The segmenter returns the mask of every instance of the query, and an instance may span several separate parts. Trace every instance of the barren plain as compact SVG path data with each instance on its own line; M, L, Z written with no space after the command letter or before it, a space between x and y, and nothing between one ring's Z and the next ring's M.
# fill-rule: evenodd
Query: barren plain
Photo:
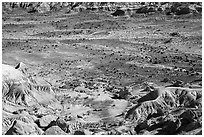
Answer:
M202 14L168 15L158 13L150 14L139 14L119 16L112 16L110 11L88 11L66 13L62 11L58 11L46 13L28 13L21 9L17 8L7 15L3 14L2 23L2 47L3 81L2 98L3 108L2 113L3 117L2 134L42 134L46 135L51 134L67 134L112 135L155 134L202 134Z

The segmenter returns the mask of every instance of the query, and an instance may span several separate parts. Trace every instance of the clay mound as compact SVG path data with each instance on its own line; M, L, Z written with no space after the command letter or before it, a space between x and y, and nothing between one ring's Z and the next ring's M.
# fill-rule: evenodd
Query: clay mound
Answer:
M8 131L8 130L12 128L13 122L17 120L20 121L21 121L28 124L33 123L34 125L34 122L37 118L34 116L29 114L28 112L24 111L19 114L18 115L14 114L4 111L2 111L2 134L5 135Z
M126 115L126 118L130 117L132 115L134 119L139 120L146 120L148 116L155 114L162 115L166 112L163 111L169 110L167 109L173 107L175 103L173 98L172 95L167 92L160 90L162 89L157 89L153 91L144 96L138 100L138 105L135 106L128 111Z
M30 91L31 90L31 86L27 79L22 72L15 68L11 66L2 64L2 98L6 100L14 103L28 105L29 100L25 100L30 98L32 95Z
M22 62L18 63L15 67L15 69L16 69L20 70L23 74L27 74L28 67Z
M189 107L193 108L198 107L202 107L202 105L203 104L199 103L202 97L202 90L201 88L193 89L187 88L174 87L170 87L166 88L169 93L171 93L174 97L175 102L176 100L177 106L180 106Z
M41 135L43 131L39 128L38 127L35 123L26 123L22 121L17 120L16 119L13 123L12 127L7 131L5 135L32 135L30 134L35 135L33 134L37 135Z
M155 89L149 93L142 97L138 100L138 104L130 109L127 113L125 118L129 118L130 116L140 122L145 120L153 115L163 115L167 113L168 113L169 110L174 109L174 108L179 106L188 107L196 107L197 104L195 102L200 99L201 90L192 90L185 88L175 88L177 87L171 88L165 88L161 87Z
M13 103L22 105L31 106L37 104L47 103L51 104L51 102L56 102L56 99L55 99L53 94L50 94L53 92L49 91L52 89L49 86L45 85L37 85L39 84L39 80L35 81L35 79L28 78L22 71L23 71L23 69L26 74L25 70L21 66L23 65L18 65L15 67L19 69L15 69L14 67L8 65L2 64L2 96L3 100L8 101Z
M139 103L141 103L147 101L154 100L159 97L162 93L161 89L154 89L154 90L150 92L144 96L139 99L138 102Z

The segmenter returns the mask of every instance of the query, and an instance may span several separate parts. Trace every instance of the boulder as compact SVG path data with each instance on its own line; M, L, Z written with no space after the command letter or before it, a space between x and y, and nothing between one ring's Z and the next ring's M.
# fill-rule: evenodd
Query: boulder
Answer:
M136 13L144 13L144 14L148 13L148 7L146 6L145 6L138 8L136 11Z
M52 122L50 121L55 121L57 118L57 116L51 115L45 115L47 116L43 116L43 117L39 119L39 123L41 127L46 127Z
M45 13L50 11L50 6L48 2L43 2L35 9L39 12L37 13Z
M125 11L119 9L117 10L113 13L110 15L117 16L124 16L125 15Z
M191 11L189 7L180 7L175 11L175 15L182 15L189 14Z
M39 7L39 3L35 2L25 2L24 6L23 6L27 11L29 13L37 13L38 12L37 9L38 5Z
M197 12L202 13L202 6L196 5L195 6L195 10L196 8Z
M191 4L193 5L189 5L189 8L192 12L197 13L202 13L202 6L195 4Z
M188 132L199 128L203 126L198 122L196 121L193 122L188 124L183 128L182 127L182 131L184 131Z
M60 127L56 126L53 126L49 128L42 134L45 135L67 135Z
M68 122L67 124L65 120L61 118L57 118L56 122L56 126L57 124L64 132L69 133L70 132Z
M176 121L171 120L167 122L165 126L164 126L162 130L168 134L169 135L171 135L176 134L176 133L181 125L181 121L178 119L174 120Z
M191 110L186 110L186 111L182 113L179 117L180 118L181 118L186 121L189 122L189 123L194 121L197 117L193 111Z
M156 10L156 7L150 6L143 6L139 8L136 10L136 13L146 14L152 12L156 12L157 8Z

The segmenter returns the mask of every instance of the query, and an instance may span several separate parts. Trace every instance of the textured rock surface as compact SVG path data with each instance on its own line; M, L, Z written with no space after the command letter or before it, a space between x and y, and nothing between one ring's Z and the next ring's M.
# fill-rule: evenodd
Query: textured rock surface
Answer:
M51 115L45 115L47 116L43 116L43 117L39 119L39 123L41 127L47 127L51 122L56 120L57 118L57 116Z
M27 123L17 120L15 121L14 121L12 126L6 133L6 135L40 135L44 132L34 123Z
M49 128L42 134L45 135L67 135L60 127L56 126L53 126Z
M136 120L140 120L142 121L146 120L148 116L155 114L162 115L169 112L169 110L173 109L173 108L181 106L186 107L188 107L196 103L194 103L199 97L202 91L200 90L194 90L182 88L158 88L142 97L138 100L138 105L134 106L132 109L130 109L126 116L127 117L128 117L133 114L136 115L132 117L136 117ZM192 118L192 116L191 115L188 119ZM197 106L192 106L195 107Z
M70 12L70 10L76 11L77 12L81 12L87 10L97 11L100 10L110 11L114 11L116 12L112 14L115 16L120 16L125 14L126 13L122 10L117 10L117 8L125 9L125 11L129 10L133 10L136 13L145 13L143 14L154 12L164 12L168 14L170 13L173 14L179 15L198 12L202 12L202 7L201 3L197 2L191 2L191 4L187 3L172 2L168 3L158 2L144 2L146 3L138 2L131 3L125 2L112 3L110 2L105 2L105 4L102 2L35 2L14 2L8 3L10 2L4 2L3 4L4 12L8 11L12 11L15 8L23 8L27 10L30 13L38 12L39 13L47 13L47 12L59 10L66 9L66 12Z
M18 104L25 105L29 106L38 104L39 103L43 103L48 104L51 102L56 102L56 100L52 94L50 94L49 90L52 90L47 87L48 89L47 88L48 91L39 92L38 89L39 87L40 89L40 85L36 85L37 83L36 81L34 82L28 78L26 74L22 74L24 73L20 71L22 70L15 69L14 67L8 65L2 64L2 71L3 77L2 81L3 85L2 92L3 96L2 96L4 100L12 102ZM46 87L43 88L46 89Z
M202 3L196 2L128 2L23 2L3 2L2 27L2 134L21 134L66 135L133 135L152 134L157 135L202 134L202 12Z
M22 72L17 69L16 69L13 67L8 65L4 65L3 63L2 68L3 78L2 80L3 84L2 91L3 99L16 103L18 103L22 104L27 105L34 102L34 100L32 100L32 94L30 91L31 85L29 84L29 80L24 76Z

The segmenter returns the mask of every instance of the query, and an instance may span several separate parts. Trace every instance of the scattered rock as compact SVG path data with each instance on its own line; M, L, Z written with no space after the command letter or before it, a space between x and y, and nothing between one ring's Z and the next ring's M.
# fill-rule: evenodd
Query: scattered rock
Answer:
M177 37L181 35L177 32L173 32L169 34L171 35L169 36Z
M184 86L184 82L180 80L176 80L173 84L172 86L179 87L183 87Z
M3 5L3 13L8 13L6 12L11 11L16 8L21 8L27 10L28 13L37 13L35 12L41 13L45 13L51 11L55 12L61 10L66 9L64 13L71 13L72 11L79 12L87 12L88 10L97 11L101 11L101 9L103 9L102 11L113 11L119 7L123 6L125 10L126 9L133 10L133 12L140 13L146 14L147 13L159 11L160 12L165 12L165 13L170 15L171 14L182 15L192 13L201 13L202 11L202 4L194 2L194 3L189 4L178 2L168 2L164 4L161 2L156 2L154 3L150 2L146 2L144 5L143 2L134 3L135 7L134 5L133 8L131 3L126 2L122 5L119 3L115 3L113 4L109 2L105 6L101 3L94 2L82 2L78 3L68 2L41 2L43 3L35 2L15 2L9 3L5 2L1 5ZM117 11L113 13L114 15L112 16L121 16L125 15L125 11L118 9Z
M91 134L121 135L140 134L192 134L202 134L202 79L201 75L202 61L202 55L196 53L192 55L188 53L193 49L197 50L203 47L196 48L201 43L200 30L200 17L202 10L202 3L190 2L185 3L159 2L150 2L122 3L106 2L102 4L94 2L63 2L39 2L3 2L2 4L3 12L3 31L5 39L3 40L4 63L12 64L17 61L22 59L31 64L29 69L22 61L17 66L12 66L3 64L2 87L2 103L3 111L2 128L3 134L15 135L32 134L57 135L64 134L84 135ZM179 46L180 42L186 43L180 46L196 45L189 48L174 47ZM187 28L191 28L192 32L186 32L185 36L182 35ZM28 39L25 37L37 37L39 41ZM163 78L162 82L168 83L172 82L171 86L158 82ZM54 40L54 44L50 44L55 36L60 39ZM23 35L23 41L19 36L15 38L19 34ZM62 40L65 36L71 38L67 40ZM125 16L116 19L112 16ZM197 31L194 37L190 33ZM152 82L152 85L145 85L147 80L147 83ZM153 37L150 30L153 30L154 38ZM56 27L60 31L54 31ZM130 15L127 19L125 14ZM171 15L166 17L165 13ZM130 87L130 90L123 87ZM51 25L46 28L46 24ZM49 37L49 39L44 39L44 37ZM5 15L8 11L9 16ZM192 27L193 23L197 26ZM174 82L169 80L178 80ZM22 31L24 33L16 33ZM124 33L129 35L121 35ZM196 79L200 80L193 82Z
M172 42L172 38L169 39L165 41L164 40L164 44L166 44Z
M162 80L160 81L166 83L170 81L169 78L165 78Z

